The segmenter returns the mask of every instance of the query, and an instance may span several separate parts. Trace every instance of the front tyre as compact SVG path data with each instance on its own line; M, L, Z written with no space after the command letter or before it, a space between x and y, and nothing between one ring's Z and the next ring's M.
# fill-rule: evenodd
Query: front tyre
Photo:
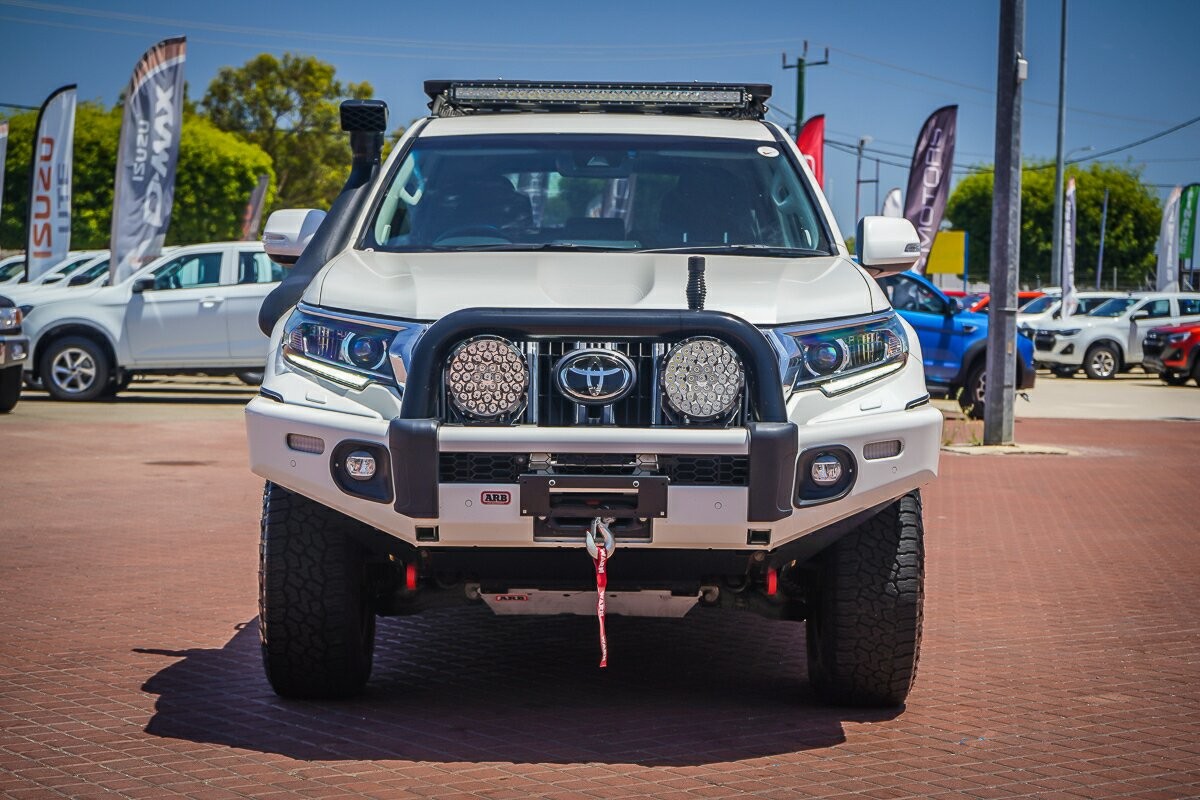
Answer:
M919 490L902 497L829 548L818 558L808 599L807 656L810 682L815 690L832 701L847 705L889 707L903 704L915 680L922 628L924 563L922 508Z
M1094 345L1088 349L1084 362L1084 369L1089 379L1112 379L1120 371L1121 363L1120 354L1113 345L1104 343Z
M985 408L986 368L985 364L981 362L972 367L958 398L959 403L964 415L971 419L983 419Z
M41 360L40 369L42 384L51 397L58 400L81 401L95 400L105 393L109 386L112 366L103 348L90 338L78 336L67 336L52 342L48 347Z
M18 366L6 369L0 369L0 413L9 413L17 404L20 397L22 385L22 369Z
M285 698L332 698L349 696L361 692L371 672L375 633L375 615L368 597L364 552L351 533L359 523L309 499L267 481L264 490L260 552L260 603L259 626L264 667L273 691Z
M1191 376L1186 373L1163 372L1158 376L1166 385L1176 387L1186 385Z

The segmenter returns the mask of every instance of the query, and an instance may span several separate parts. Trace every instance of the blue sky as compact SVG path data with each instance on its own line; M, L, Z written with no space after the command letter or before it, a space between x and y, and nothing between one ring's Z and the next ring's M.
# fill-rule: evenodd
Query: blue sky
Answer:
M75 81L81 98L114 102L142 50L165 36L183 33L189 37L187 76L192 96L198 98L221 65L240 64L262 51L310 53L334 64L343 81L370 81L398 123L424 114L423 80L454 77L761 82L775 84L772 118L786 123L794 112L795 70L781 70L781 52L794 59L806 39L814 61L829 47L831 64L808 70L806 114L826 113L829 139L851 142L868 135L884 161L907 164L918 129L930 111L949 103L960 104L957 166L991 162L993 149L998 0L846 1L677 2L610 0L604 3L538 0L361 3L296 0L287 3L209 0L205 3L133 0L0 0L0 103L38 104L54 87ZM1200 28L1200 3L1187 0L1069 0L1066 148L1107 149L1140 139L1200 114L1200 82L1196 79L1195 34ZM1023 151L1026 158L1053 158L1055 143L1060 0L1027 0L1026 52L1031 72L1025 87ZM1146 181L1166 186L1200 180L1200 128L1199 124L1110 158L1143 166ZM826 190L844 233L854 231L854 157L829 148L826 154ZM907 168L883 163L880 194L906 181ZM863 187L863 213L874 205L874 187ZM863 177L873 177L874 164L866 163Z

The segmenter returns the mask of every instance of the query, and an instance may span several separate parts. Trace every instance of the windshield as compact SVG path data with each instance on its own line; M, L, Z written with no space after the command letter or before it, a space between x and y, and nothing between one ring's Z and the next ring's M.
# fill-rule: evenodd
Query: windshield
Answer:
M777 148L758 141L663 136L528 134L418 138L397 169L363 240L363 246L393 252L435 252L448 250L569 249L630 250L670 249L735 252L758 249L765 255L813 255L833 252L815 206L790 160Z
M1024 306L1019 309L1020 313L1029 314L1040 314L1048 311L1060 301L1060 298L1048 295L1044 295L1029 302Z
M0 267L0 281L6 281L11 279L23 272L25 268L25 263L22 259Z
M1102 303L1088 314L1092 316L1105 317L1119 317L1138 301L1134 298L1113 298Z
M1090 298L1079 298L1076 310L1074 313L1075 315L1090 314L1100 306L1109 301L1110 298L1096 297Z

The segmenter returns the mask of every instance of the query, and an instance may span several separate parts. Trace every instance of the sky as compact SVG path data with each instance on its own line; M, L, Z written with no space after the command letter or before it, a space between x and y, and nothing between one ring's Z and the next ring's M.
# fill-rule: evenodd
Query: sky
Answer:
M999 0L844 0L735 3L710 0L608 0L602 4L563 0L332 2L325 0L172 2L168 0L0 0L0 104L38 105L57 86L77 82L79 98L115 102L142 52L161 38L182 33L189 37L186 75L192 97L198 99L221 66L242 64L260 52L311 54L334 64L340 81L368 81L389 105L394 125L426 114L423 80L437 78L743 82L775 85L768 119L790 124L795 113L795 71L781 69L783 53L793 64L807 40L809 61L823 60L827 47L829 64L807 69L805 115L826 114L827 139L852 144L869 135L866 155L881 161L879 197L906 182L913 144L925 117L944 104L959 104L956 168L993 162ZM1200 115L1200 85L1195 64L1195 32L1200 29L1200 3L1193 0L1068 0L1065 151L1074 159L1129 144ZM1027 0L1025 42L1030 77L1024 85L1022 157L1046 160L1055 156L1061 0ZM1200 180L1200 123L1104 159L1139 167L1162 198L1171 186ZM854 231L855 156L827 147L825 190L844 235ZM862 213L878 213L875 186L862 186ZM875 162L864 159L863 178L874 178Z

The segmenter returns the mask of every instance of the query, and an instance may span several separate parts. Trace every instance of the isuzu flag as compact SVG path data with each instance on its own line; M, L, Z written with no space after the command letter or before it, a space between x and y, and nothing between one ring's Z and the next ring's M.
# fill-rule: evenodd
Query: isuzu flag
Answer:
M936 110L926 121L916 143L907 186L904 216L913 224L918 233L921 246L921 255L912 270L923 275L930 250L943 216L948 197L955 144L957 105L949 105Z
M1065 191L1062 260L1062 305L1061 316L1064 320L1074 314L1078 303L1076 295L1075 274L1076 238L1077 228L1076 183L1073 177L1068 180Z
M8 134L8 123L3 121L0 125L0 209L2 209L6 156Z
M811 118L804 124L797 138L797 144L816 180L819 186L823 189L824 181L823 159L825 135L825 115L819 115Z
M182 118L186 37L165 39L146 52L136 66L127 90L121 129L115 180L111 243L114 283L125 278L160 254L170 221Z
M1182 186L1176 186L1170 193L1164 206L1157 251L1157 267L1156 290L1161 291L1171 291L1178 288L1179 239L1178 234L1178 221Z
M241 240L246 241L252 241L258 239L258 231L260 226L263 207L269 183L269 178L268 174L261 174L255 187L252 192L243 215L243 222Z
M879 213L881 216L898 218L903 215L903 203L901 191L899 187L893 187L886 195Z
M29 211L27 228L26 269L27 280L34 280L66 257L70 248L73 134L76 103L76 85L68 85L55 90L47 99L39 111L32 151Z

